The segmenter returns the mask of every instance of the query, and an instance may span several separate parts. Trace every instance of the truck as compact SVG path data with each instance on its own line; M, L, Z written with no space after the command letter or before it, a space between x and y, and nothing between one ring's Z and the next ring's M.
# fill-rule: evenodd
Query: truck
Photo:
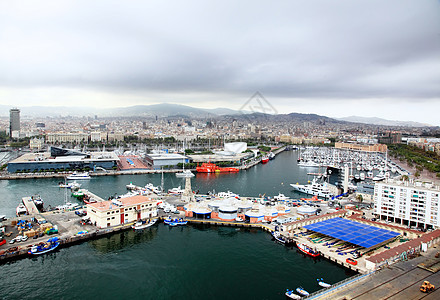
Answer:
M434 284L433 286L429 281L424 281L421 286L420 289L421 292L427 293L434 290L435 288Z

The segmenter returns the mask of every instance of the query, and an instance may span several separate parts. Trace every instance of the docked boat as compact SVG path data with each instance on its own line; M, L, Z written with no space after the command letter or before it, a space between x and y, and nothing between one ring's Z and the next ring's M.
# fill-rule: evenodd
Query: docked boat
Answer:
M79 173L75 172L68 176L67 175L67 179L70 180L84 180L91 179L91 178L88 172Z
M65 182L60 182L59 185L60 188L66 188L70 189L75 190L79 189L81 186L81 184L80 184L75 181L67 183Z
M275 154L272 152L271 152L268 154L269 160L273 160L275 158Z
M130 184L127 184L126 187L128 190L134 190L138 187L135 185L134 185L131 181Z
M169 188L168 193L171 194L178 195L183 193L184 191L184 189L181 189L180 185L179 187L170 189Z
M44 203L41 197L39 196L41 195L34 195L31 197L31 201L33 201L37 209L41 212L44 210L43 205L44 207Z
M144 187L154 193L159 194L161 192L160 188L155 186L151 183L149 183Z
M261 162L264 164L268 162L269 162L269 156L268 155L264 155L262 158Z
M23 215L26 215L27 213L27 209L23 203L21 203L17 206L16 211L16 216L19 217Z
M296 292L303 296L308 296L310 295L306 290L301 287L298 287L296 290Z
M302 243L296 242L296 244L299 250L304 253L310 256L315 257L317 257L321 254L318 251L314 250L310 247Z
M277 194L279 195L273 197L274 200L279 201L283 201L290 200L290 198L281 193Z
M357 265L358 262L354 259L350 258L348 258L347 257L346 262L352 265Z
M149 227L153 225L157 222L157 219L153 219L149 221L149 222L141 220L137 221L133 226L132 224L132 228L136 230L141 230Z
M273 230L272 235L276 241L281 242L279 243L286 244L290 242L284 238L280 233L279 231L274 231Z
M79 206L78 204L74 203L73 203L68 202L63 205L56 206L56 209L59 210L70 210L74 209Z
M298 164L298 166L303 167L315 168L320 167L320 164L315 162L311 160L307 160L309 161L300 161Z
M285 294L288 298L292 299L296 299L297 300L301 299L301 296L298 295L293 292L295 291L287 289L286 293Z
M183 178L192 177L196 176L189 170L183 170L182 172L176 173L176 177Z
M319 285L325 288L331 287L331 284L329 284L323 281L323 278L319 278L321 279L317 279L318 283L318 285Z
M187 221L186 221L181 218L179 219L175 218L177 219L173 219L169 217L163 221L165 222L164 223L171 226L184 225L188 224L187 223Z
M28 252L28 254L33 255L38 255L46 253L52 251L57 248L60 244L59 239L58 237L52 237L54 238L50 238L47 242L43 242L37 245L32 246L31 248Z
M239 172L239 170L238 168L230 167L220 167L213 163L202 163L202 165L196 167L196 171L202 173L224 173L235 172Z
M325 182L323 183L318 182L315 177L310 184L303 185L297 184L290 184L296 191L311 195L315 195L319 197L327 198L331 198L333 195Z
M218 197L223 198L234 198L238 199L239 197L239 195L229 191L225 192L219 192L217 195Z

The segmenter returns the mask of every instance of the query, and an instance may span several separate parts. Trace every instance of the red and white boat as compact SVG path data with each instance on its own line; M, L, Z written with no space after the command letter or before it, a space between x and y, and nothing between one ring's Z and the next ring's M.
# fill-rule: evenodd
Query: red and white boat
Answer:
M265 155L264 157L263 155L261 162L264 164L268 162L269 162L269 156Z
M310 247L302 243L296 242L296 244L299 250L304 253L310 256L315 257L317 257L321 254L318 251L314 250Z

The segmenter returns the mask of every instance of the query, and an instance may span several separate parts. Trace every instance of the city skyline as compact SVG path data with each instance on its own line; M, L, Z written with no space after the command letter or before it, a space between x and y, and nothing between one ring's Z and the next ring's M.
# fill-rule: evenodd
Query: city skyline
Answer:
M131 6L115 1L89 3L84 1L58 3L34 1L24 5L9 3L0 3L0 104L15 107L40 106L59 106L122 107L163 103L174 103L203 108L223 107L238 110L259 90L278 113L314 113L330 117L359 116L418 122L440 126L437 114L440 108L440 18L439 1L400 1L359 1L355 3L344 1L284 1L273 4L257 1L236 3L231 1L209 2L192 1L181 3L133 1Z

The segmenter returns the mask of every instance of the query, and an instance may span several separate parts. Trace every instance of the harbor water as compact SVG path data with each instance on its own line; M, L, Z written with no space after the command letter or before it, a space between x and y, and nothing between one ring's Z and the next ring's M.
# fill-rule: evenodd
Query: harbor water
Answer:
M319 289L316 279L321 278L332 284L355 274L350 271L324 259L314 259L303 255L295 248L286 247L273 241L270 234L258 229L250 229L201 225L170 228L161 223L141 232L127 231L66 248L62 248L53 253L38 257L25 259L0 265L0 287L3 299L37 299L48 298L71 299L174 299L285 299L284 293L287 288L294 289L300 285L310 293ZM303 196L294 194L288 184L310 180L309 170L296 167L296 152L284 152L268 163L236 174L222 174L211 176L198 175L192 180L194 189L204 193L214 190L218 192L230 190L243 196L276 195L280 192L293 198ZM57 179L0 181L0 189L2 193L0 214L12 216L20 198L39 193L47 205L59 205L65 202L65 190L59 188ZM83 187L104 198L126 192L125 185L131 182L142 186L149 182L160 186L161 174L149 175L96 177L82 183ZM184 184L173 174L164 174L164 185L166 189ZM68 195L69 202L78 201Z

